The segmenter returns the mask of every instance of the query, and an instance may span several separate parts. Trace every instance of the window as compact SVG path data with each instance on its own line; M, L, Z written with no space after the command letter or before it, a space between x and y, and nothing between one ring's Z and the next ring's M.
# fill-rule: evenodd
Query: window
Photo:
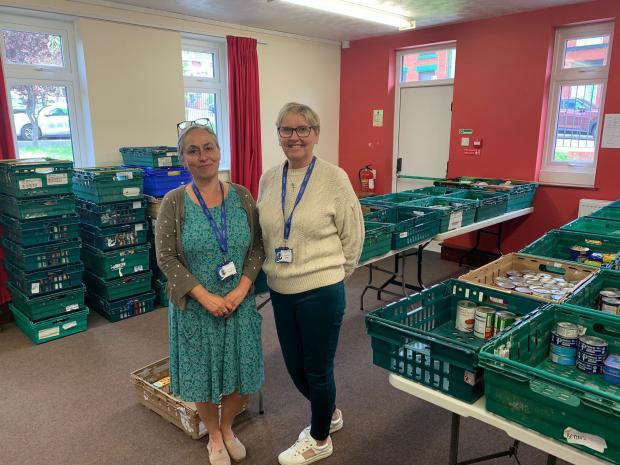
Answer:
M230 155L227 110L227 100L225 43L208 41L194 37L184 38L182 44L182 64L185 92L185 109L186 119L191 121L201 118L208 118L211 122L219 140L222 157L220 163L220 170L230 170Z
M551 78L547 126L544 155L539 177L540 181L555 184L582 186L594 186L598 148L600 140L600 125L608 75L610 51L614 26L610 23L600 24L559 29L556 34L553 69Z
M400 59L400 80L401 84L408 83L413 83L423 81L449 80L454 79L456 48L452 47L446 48L444 44L444 48L429 48L427 47L404 52Z
M0 47L6 75L6 83L18 158L49 157L74 161L78 167L85 165L81 154L85 154L85 150L80 146L78 110L80 106L76 99L79 94L76 64L76 57L72 25L68 23L23 17L4 16L0 24Z

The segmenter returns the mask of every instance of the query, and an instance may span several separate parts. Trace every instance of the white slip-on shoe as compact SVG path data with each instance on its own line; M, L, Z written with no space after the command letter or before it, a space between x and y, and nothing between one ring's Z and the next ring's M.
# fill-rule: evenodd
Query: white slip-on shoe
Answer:
M306 465L328 457L333 453L333 447L330 436L327 438L327 442L322 446L318 446L316 440L309 434L303 438L296 441L293 445L278 456L278 461L280 465Z
M332 419L330 423L330 427L329 432L331 434L338 431L343 428L343 415L341 409L336 409L335 412L338 415L336 419ZM302 439L304 436L309 434L311 426L309 425L299 434L298 439Z

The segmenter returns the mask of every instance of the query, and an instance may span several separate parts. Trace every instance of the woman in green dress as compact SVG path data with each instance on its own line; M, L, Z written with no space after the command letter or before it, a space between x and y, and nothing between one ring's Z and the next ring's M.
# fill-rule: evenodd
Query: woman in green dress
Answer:
M246 449L231 429L234 418L243 407L247 395L259 390L264 380L261 340L261 316L257 310L252 286L264 260L264 251L255 203L249 191L240 185L219 182L218 171L221 154L216 136L209 126L193 122L180 123L178 154L183 164L192 174L192 183L169 192L162 201L156 227L156 251L158 265L168 279L167 290L170 298L169 323L171 389L173 394L186 401L196 403L198 412L209 433L208 453L211 465L229 465L231 459L238 461L245 459ZM221 404L221 416L217 411Z

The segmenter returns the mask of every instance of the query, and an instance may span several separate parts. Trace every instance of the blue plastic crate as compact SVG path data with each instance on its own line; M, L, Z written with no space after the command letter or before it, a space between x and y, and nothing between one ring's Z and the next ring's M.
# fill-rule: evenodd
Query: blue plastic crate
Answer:
M183 185L191 182L191 174L189 170L181 167L170 167L166 168L143 168L145 173L144 180L144 194L156 197L161 197L171 190Z

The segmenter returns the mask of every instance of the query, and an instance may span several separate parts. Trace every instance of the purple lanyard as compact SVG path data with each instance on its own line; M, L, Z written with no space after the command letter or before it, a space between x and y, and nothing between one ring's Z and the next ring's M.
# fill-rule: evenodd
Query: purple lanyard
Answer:
M306 172L299 191L290 214L288 218L285 217L286 188L288 173L288 160L283 167L282 186L282 210L284 221L284 240L287 241L289 237L292 225L292 217L295 210L302 198L315 165L316 157L313 157L311 162Z
M226 207L225 203L223 182L219 181L222 196L221 211L221 231L214 218L202 197L199 190L193 182L192 184L192 188L202 208L205 215L208 219L212 230L218 242L220 249L226 259L228 251L227 234Z

